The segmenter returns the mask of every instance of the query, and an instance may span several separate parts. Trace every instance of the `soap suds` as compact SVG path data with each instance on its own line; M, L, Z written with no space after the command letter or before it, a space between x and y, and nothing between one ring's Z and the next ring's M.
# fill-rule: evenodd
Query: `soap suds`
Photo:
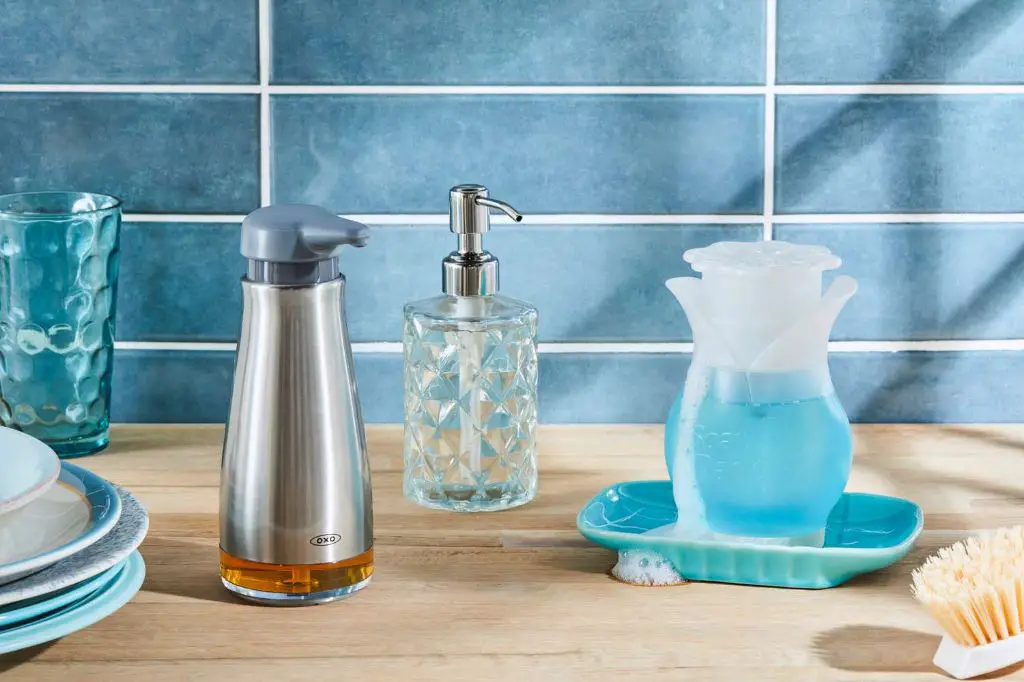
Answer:
M636 585L651 586L662 586L682 584L688 582L678 574L670 562L659 553L647 550L620 550L618 561L611 571L612 576L623 582Z

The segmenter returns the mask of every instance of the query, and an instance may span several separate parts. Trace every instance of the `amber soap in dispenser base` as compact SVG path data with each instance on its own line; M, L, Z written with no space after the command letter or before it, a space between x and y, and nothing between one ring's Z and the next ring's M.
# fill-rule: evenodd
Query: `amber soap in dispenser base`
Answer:
M368 584L373 569L371 488L363 422L357 394L344 308L345 277L340 272L339 253L344 245L362 246L366 240L366 227L314 206L284 205L261 208L243 219L241 252L248 260L248 273L242 281L243 310L229 417L226 430L221 474L220 515L221 576L223 585L238 596L265 604L284 605L314 604L337 600Z
M368 584L373 571L373 548L349 560L324 564L268 564L239 559L220 549L220 570L222 581L227 588L245 598L262 603L277 603L282 601L306 603L324 603L342 598L360 589Z

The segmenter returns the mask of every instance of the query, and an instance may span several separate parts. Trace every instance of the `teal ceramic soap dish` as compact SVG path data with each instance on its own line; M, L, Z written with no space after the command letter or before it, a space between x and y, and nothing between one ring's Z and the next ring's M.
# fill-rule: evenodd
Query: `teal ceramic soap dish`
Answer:
M690 539L668 535L645 535L649 531L677 522L677 514L670 481L638 481L615 484L597 495L578 513L577 526L583 536L597 544L623 553L631 550L654 553L669 561L678 574L688 580L809 589L821 589L839 585L857 575L886 567L902 559L910 550L923 527L923 515L918 505L903 499L863 493L846 493L832 511L827 522L823 547L761 545Z

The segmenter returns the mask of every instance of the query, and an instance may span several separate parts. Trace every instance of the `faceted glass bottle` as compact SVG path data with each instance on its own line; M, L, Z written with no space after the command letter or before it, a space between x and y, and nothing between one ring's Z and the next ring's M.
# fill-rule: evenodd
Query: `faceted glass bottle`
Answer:
M404 382L405 386L404 493L407 498L428 507L461 511L496 511L519 506L533 499L537 490L536 432L537 410L537 310L529 304L497 294L478 296L443 295L406 305L404 309Z

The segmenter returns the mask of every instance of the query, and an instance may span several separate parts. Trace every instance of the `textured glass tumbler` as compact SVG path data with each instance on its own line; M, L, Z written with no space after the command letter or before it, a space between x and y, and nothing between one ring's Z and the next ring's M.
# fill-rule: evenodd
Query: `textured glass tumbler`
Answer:
M0 423L35 436L49 445L62 457L76 457L96 453L108 445L108 437L121 214L121 201L111 196L70 192L35 192L0 196Z

